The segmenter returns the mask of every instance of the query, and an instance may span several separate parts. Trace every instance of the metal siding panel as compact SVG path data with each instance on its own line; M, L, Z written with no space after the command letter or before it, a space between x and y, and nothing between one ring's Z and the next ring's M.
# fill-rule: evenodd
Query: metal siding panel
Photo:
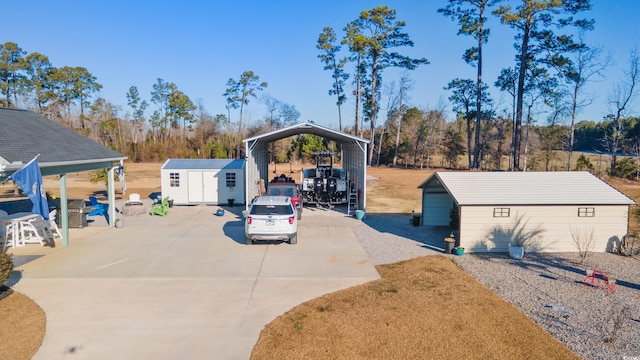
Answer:
M571 235L571 228L585 231L593 229L595 240L592 251L601 252L609 250L613 242L621 238L627 231L627 219L628 213L627 206L595 206L596 217L577 217L577 206L511 207L511 216L507 218L493 218L493 206L462 206L461 211L461 237L462 245L470 252L508 252L509 230L514 230L515 218L516 213L524 215L523 222L528 222L524 228L529 230L539 228L543 229L538 246L530 245L526 251L553 252L576 252L577 248Z

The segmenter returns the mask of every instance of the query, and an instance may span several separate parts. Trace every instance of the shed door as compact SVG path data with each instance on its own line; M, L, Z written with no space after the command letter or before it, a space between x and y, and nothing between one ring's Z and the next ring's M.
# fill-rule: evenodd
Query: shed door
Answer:
M218 172L207 171L209 172L192 171L188 173L188 183L189 189L188 194L188 199L189 203L218 203L218 197L217 190L218 192L217 176Z
M188 173L188 199L189 203L198 203L203 201L203 172L198 172L192 171Z
M212 203L217 204L219 199L218 192L218 178L219 172L202 172L203 181L203 202L208 203Z

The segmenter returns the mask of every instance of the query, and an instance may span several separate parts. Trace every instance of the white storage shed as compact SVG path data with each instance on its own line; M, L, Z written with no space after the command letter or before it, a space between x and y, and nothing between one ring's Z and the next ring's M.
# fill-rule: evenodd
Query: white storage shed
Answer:
M242 159L168 159L161 168L161 185L162 197L170 197L175 205L185 205L206 204L215 205L240 204L245 204L245 167L246 161Z
M588 172L436 172L418 187L422 189L422 210L421 225L436 226L451 226L457 235L457 241L468 252L508 252L508 242L516 235L538 234L533 241L526 246L528 252L572 252L578 250L573 238L593 237L592 251L601 252L608 251L617 245L628 230L629 207L634 201L603 181Z

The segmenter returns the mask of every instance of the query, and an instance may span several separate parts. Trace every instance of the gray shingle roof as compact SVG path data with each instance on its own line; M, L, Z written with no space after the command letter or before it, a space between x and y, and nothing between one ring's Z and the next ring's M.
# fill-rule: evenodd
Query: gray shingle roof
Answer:
M0 107L0 164L9 164L20 161L25 164L39 154L38 161L41 166L50 163L81 162L85 161L94 162L98 160L119 160L127 157L93 141L57 123L30 111Z
M565 172L437 172L418 187L422 188L438 180L454 198L459 205L631 205L635 202L605 182L588 172Z

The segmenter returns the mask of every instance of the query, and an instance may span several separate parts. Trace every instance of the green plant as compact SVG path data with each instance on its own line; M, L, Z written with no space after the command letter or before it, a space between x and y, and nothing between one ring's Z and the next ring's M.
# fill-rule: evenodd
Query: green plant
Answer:
M6 254L2 253L4 254L0 254L0 286L4 285L11 275L14 267L11 255L10 254Z
M574 170L581 171L586 171L593 172L594 168L593 164L590 161L584 154L581 154L578 158L576 162L576 166L575 166Z

